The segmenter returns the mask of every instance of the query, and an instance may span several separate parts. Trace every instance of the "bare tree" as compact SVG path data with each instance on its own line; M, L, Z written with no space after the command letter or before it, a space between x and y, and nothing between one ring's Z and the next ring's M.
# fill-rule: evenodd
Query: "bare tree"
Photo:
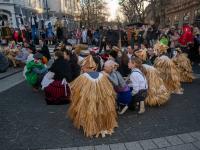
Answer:
M170 3L170 1L168 0L146 0L149 4L151 8L152 13L153 17L152 15L153 20L156 24L164 26L166 24L165 21L165 13L167 5L171 4Z
M122 5L122 10L129 21L130 22L143 22L144 20L144 11L145 13L144 2L147 0L122 0L120 3L121 7Z
M84 0L84 1L81 7L82 8L81 11L81 16L82 24L86 26L93 27L99 26L98 25L100 21L103 22L106 20L107 16L106 9L105 11L106 6L105 8L106 3L105 3L101 0Z

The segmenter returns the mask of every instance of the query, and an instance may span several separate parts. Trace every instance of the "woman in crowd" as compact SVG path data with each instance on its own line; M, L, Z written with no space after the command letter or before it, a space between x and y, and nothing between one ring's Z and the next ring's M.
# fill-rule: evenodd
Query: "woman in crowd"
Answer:
M83 127L84 134L88 137L90 137L102 135L103 138L108 134L112 135L114 128L118 126L116 120L117 116L115 106L115 92L110 82L104 74L95 71L97 68L97 66L93 59L92 55L88 55L83 61L81 66L84 73L77 78L77 79L72 82L71 87L72 92L71 99L71 104L68 112L69 116L73 121L75 127L79 129Z
M48 24L48 26L46 30L46 36L48 40L48 44L51 44L49 45L53 44L52 41L54 36L53 31L53 29L50 21Z
M51 57L48 46L45 44L43 40L39 40L39 43L41 47L41 49L40 53L45 57L46 57L46 58L48 62L51 58Z
M116 63L112 60L109 60L105 62L104 67L104 71L106 75L107 75L109 80L110 80L113 85L115 90L117 93L117 101L119 108L119 114L123 114L122 113L120 109L121 104L122 106L126 105L128 106L131 102L131 100L132 98L130 89L121 75L118 71L116 71L118 64Z
M63 54L64 52L64 59L69 62L71 70L72 81L80 75L80 71L81 69L79 64L78 63L78 57L76 56L77 55L68 50L64 50Z
M70 102L70 93L71 95L70 89L68 83L71 82L72 78L71 71L70 63L64 59L64 56L62 51L56 51L55 54L55 60L49 70L50 72L46 75L44 79L47 78L51 76L51 81L49 85L43 86L45 93L45 99L48 105L49 104L65 104ZM50 74L52 75L49 75Z
M19 46L21 47L18 47L19 51L19 52L15 58L16 62L16 64L20 66L24 66L24 65L26 62L29 55L28 46L29 46L28 43L25 42L24 45L23 49L20 44Z
M122 56L120 58L118 71L120 72L123 77L127 77L130 73L131 71L128 67L129 58L126 52L122 52Z

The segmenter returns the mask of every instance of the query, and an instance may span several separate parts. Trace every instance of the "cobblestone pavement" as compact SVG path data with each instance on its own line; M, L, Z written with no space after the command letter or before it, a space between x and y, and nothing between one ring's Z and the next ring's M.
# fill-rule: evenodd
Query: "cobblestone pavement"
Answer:
M118 121L119 123L119 128L116 128L114 134L105 138L91 139L84 137L82 130L78 130L74 128L72 123L68 118L66 114L68 107L67 105L51 106L45 104L43 92L34 93L29 85L25 82L22 83L6 91L0 93L0 150L30 150L55 148L64 148L100 145L96 147L101 150L101 147L113 149L117 150L117 148L124 147L127 149L132 147L136 149L139 143L138 149L148 146L154 149L163 149L162 145L165 145L164 149L184 150L186 149L190 150L197 149L199 145L199 132L195 132L200 130L200 102L199 104L200 97L199 93L200 85L200 79L196 79L192 84L184 84L183 87L185 90L183 95L172 95L169 102L165 106L152 108L147 108L146 114L139 116L130 111L124 115L119 117ZM128 143L135 141L135 147L132 146L133 143ZM84 148L79 148L79 150L83 150ZM89 150L89 148L86 147L85 149ZM122 144L115 144L117 143L124 143Z
M194 132L169 136L159 138L144 140L132 142L123 143L119 143L107 145L101 145L91 146L79 147L67 148L47 149L42 149L45 150L200 150L200 131L195 131L197 132Z

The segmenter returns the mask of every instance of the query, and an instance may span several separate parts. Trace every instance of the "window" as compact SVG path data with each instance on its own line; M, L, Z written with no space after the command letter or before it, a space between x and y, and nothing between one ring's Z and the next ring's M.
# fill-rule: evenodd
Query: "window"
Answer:
M189 21L190 13L191 12L187 12L187 14L186 12L183 18L184 21Z
M196 9L194 14L195 16L195 17L199 15L200 15L200 9Z

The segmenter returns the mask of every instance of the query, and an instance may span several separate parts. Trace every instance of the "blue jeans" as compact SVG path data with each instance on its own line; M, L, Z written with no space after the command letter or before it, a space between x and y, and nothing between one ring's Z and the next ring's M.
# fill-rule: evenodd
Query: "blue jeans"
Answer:
M34 24L31 29L32 33L32 40L35 41L35 40L38 35L38 30Z

